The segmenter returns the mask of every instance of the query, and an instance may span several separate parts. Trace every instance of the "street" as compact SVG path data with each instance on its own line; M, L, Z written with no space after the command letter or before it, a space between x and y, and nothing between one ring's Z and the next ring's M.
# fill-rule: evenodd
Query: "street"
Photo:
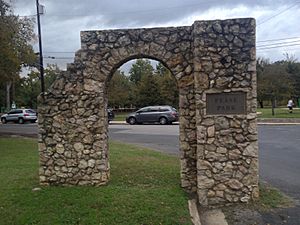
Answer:
M294 198L300 200L300 165L299 161L300 157L300 125L291 125L287 126L281 125L273 125L271 126L259 125L259 153L260 179L278 188ZM145 147L150 148L171 154L178 155L179 153L179 140L178 142L179 129L179 125L133 125L119 125L113 124L109 126L109 137L113 140L134 144ZM37 124L32 124L28 123L19 125L21 124L7 123L9 124L0 124L0 136L15 135L20 135L32 137L37 137Z

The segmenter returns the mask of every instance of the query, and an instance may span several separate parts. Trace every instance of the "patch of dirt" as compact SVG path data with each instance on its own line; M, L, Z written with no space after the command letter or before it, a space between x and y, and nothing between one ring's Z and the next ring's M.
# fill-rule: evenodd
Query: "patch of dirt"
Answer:
M238 205L234 206L227 207L222 209L226 217L226 219L229 225L300 225L300 205L288 208L279 208L267 210L256 209L253 205Z

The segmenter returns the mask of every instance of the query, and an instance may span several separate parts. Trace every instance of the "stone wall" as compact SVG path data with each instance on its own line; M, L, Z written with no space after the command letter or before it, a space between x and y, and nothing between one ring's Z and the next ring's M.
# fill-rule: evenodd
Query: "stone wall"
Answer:
M110 174L108 141L107 131L108 127L107 114L107 85L112 75L123 63L136 58L147 58L159 60L171 71L177 81L179 90L181 177L181 185L188 193L198 193L200 205L210 206L235 202L246 202L257 197L258 193L257 149L255 59L255 23L253 19L237 19L221 21L196 21L192 26L182 27L119 30L89 31L81 32L81 49L76 52L74 63L70 64L44 96L39 98L39 131L40 181L41 185L102 185L108 182ZM245 92L247 96L247 109L243 115L207 115L206 110L206 93L222 93L235 91Z
M199 65L194 67L196 102L197 124L197 190L200 204L206 206L236 202L248 202L249 200L258 198L258 154L256 112L256 75L255 52L255 21L250 19L201 22L194 23L194 50L198 52L194 57L194 65ZM206 110L206 96L210 93L231 93L233 92L244 92L246 96L246 107L244 115L209 115Z

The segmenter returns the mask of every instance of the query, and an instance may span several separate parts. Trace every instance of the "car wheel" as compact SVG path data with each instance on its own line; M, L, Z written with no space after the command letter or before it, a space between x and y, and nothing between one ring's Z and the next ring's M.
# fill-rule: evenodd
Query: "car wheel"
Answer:
M129 124L132 125L136 124L136 119L134 117L130 117L129 120Z
M23 118L19 118L18 121L19 124L23 124L24 123L24 119Z
M159 120L159 123L162 125L168 124L168 122L167 118L163 117L162 116Z
M7 122L5 118L1 118L1 122L4 124Z

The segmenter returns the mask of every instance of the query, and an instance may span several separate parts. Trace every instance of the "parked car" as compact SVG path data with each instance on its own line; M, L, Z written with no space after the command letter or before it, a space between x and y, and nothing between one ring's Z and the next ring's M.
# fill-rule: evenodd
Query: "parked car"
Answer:
M113 120L115 116L113 110L108 108L107 110L108 114L108 122L112 121Z
M29 121L33 123L36 122L37 118L37 113L32 109L14 109L8 112L8 113L1 116L1 122L4 123L11 121L20 123L21 124L22 124L27 121Z
M178 121L178 113L174 107L170 106L150 106L139 109L138 111L137 111L128 115L126 118L126 122L132 125L134 124L151 123L155 123L157 122L163 125L167 124L171 124L173 122Z

